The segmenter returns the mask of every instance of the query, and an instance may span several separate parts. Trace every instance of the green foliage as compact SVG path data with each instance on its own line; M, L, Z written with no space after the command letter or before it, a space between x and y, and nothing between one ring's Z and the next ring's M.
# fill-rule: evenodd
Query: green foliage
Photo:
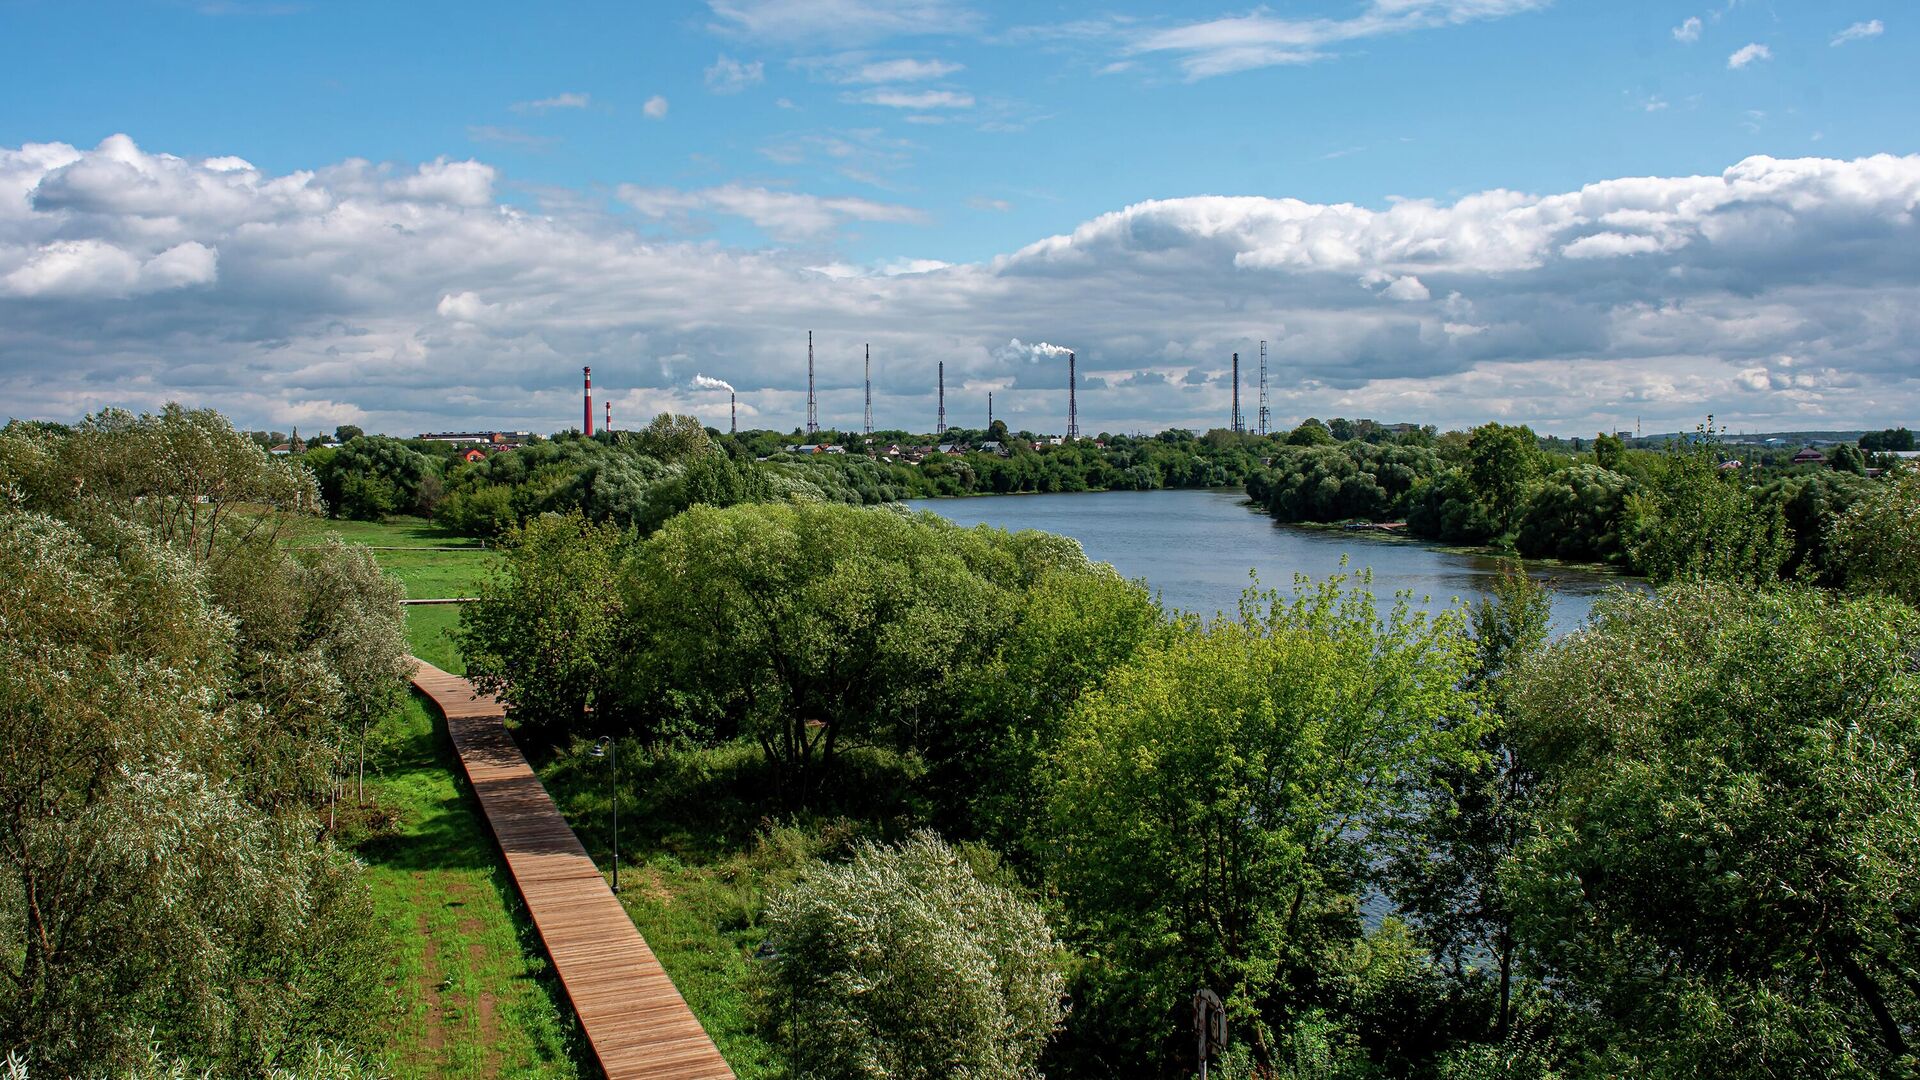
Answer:
M1399 810L1411 777L1468 754L1477 735L1463 682L1468 672L1469 646L1453 616L1430 621L1399 604L1383 623L1364 591L1344 592L1338 579L1258 613L1250 597L1240 622L1181 627L1167 642L1150 645L1075 705L1055 759L1049 877L1061 893L1073 939L1089 957L1079 974L1085 1001L1083 1037L1097 1037L1134 1063L1169 1059L1171 1027L1160 1020L1200 984L1217 989L1263 1056L1271 1057L1308 1005L1340 998L1360 928L1356 897L1371 877L1361 835Z
M366 900L350 863L315 838L309 821L276 810L296 746L256 749L247 727L283 718L271 701L245 701L228 680L236 645L234 621L214 604L192 559L135 526L96 525L93 540L50 517L0 510L0 575L11 584L0 600L0 741L9 748L0 781L0 971L0 1037L57 1075L125 1067L158 1038L167 1054L242 1072L314 1037L362 1039L379 990L377 952L365 930ZM264 777L248 771L261 756L272 757Z
M1899 427L1876 432L1869 432L1861 436L1858 445L1861 450L1884 452L1915 450L1915 441L1913 433L1905 427Z
M1602 604L1594 629L1566 638L1524 669L1513 705L1517 740L1542 777L1539 823L1512 871L1522 935L1552 978L1546 986L1591 1020L1592 1074L1662 1077L1890 1076L1916 1068L1907 1040L1920 1016L1913 882L1920 873L1920 694L1911 660L1920 646L1920 616L1886 600L1836 600L1800 588L1754 593L1720 583L1671 586L1656 599L1621 593Z
M842 741L884 740L900 747L914 747L945 715L948 685L989 652L996 632L1010 617L1017 593L1050 572L1086 565L1076 542L1042 534L960 529L931 516L812 502L718 508L696 507L673 519L638 549L624 580L636 645L623 668L623 696L631 715L721 738L744 732L791 775L790 797L802 797L816 765L826 771Z
M1618 470L1622 465L1626 451L1624 442L1618 435L1603 433L1597 435L1594 444L1595 462L1599 468L1611 471Z
M1840 517L1865 496L1883 486L1849 472L1820 471L1789 474L1767 484L1754 494L1760 506L1777 506L1792 538L1791 553L1781 567L1782 577L1825 586L1840 585L1849 563L1857 559L1872 559L1873 545L1850 554L1835 546L1832 540Z
M1833 557L1839 568L1835 576L1849 589L1878 591L1920 608L1920 471L1903 469L1864 490L1853 505L1832 522L1831 543Z
M1628 512L1636 523L1627 545L1634 567L1657 583L1698 578L1759 584L1775 581L1792 554L1792 541L1780 506L1761 501L1739 469L1722 469L1705 444L1671 453L1664 470L1647 491L1630 496Z
M1627 504L1633 485L1626 476L1597 466L1581 464L1549 473L1530 488L1520 513L1515 546L1520 555L1578 561L1620 563L1627 557L1621 541L1628 530Z
M1286 445L1300 447L1312 447L1332 444L1336 439L1328 427L1316 418L1309 417L1289 433L1285 440Z
M457 639L470 677L484 691L500 695L516 723L555 735L586 732L589 711L609 705L608 689L620 648L621 608L611 584L616 579L625 535L611 525L593 525L576 512L569 515L545 514L508 534L506 562L499 573L480 583L476 602L462 605Z
M1542 464L1537 437L1529 427L1489 423L1474 429L1469 438L1467 450L1466 476L1483 507L1495 537L1505 537L1515 526L1527 484L1540 470Z
M1352 519L1387 520L1405 516L1414 487L1439 469L1438 456L1425 448L1350 442L1338 445L1289 445L1274 451L1270 470L1256 473L1248 479L1248 494L1278 520L1327 522Z
M385 436L359 435L332 449L310 451L305 459L318 478L327 506L335 516L375 522L395 513L430 515L441 499L442 485L438 462L405 441Z
M1451 466L1419 485L1410 493L1406 518L1409 532L1418 537L1456 544L1483 544L1497 536L1497 524L1491 520L1464 470Z
M846 864L821 863L771 901L765 920L777 954L770 964L771 1014L787 1029L794 1072L810 1077L928 1080L957 1076L1012 1080L1036 1077L1039 1054L1062 1017L1062 991L1055 942L1040 908L1012 888L983 878L957 850L924 831L894 847L859 844Z

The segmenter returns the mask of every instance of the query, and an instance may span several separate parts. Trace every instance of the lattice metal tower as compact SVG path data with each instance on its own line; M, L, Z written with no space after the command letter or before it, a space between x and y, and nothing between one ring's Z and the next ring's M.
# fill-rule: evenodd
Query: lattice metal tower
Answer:
M1263 339L1260 344L1258 423L1258 434L1264 438L1269 434L1270 416L1267 369L1267 343Z
M937 370L937 419L935 435L943 435L947 430L944 402L944 362L939 362Z
M815 388L814 365L813 336L810 330L808 336L808 404L807 431L810 435L818 432L817 403Z
M1238 352L1233 352L1232 357L1232 403L1231 430L1238 435L1244 433L1244 429L1240 404L1240 385Z
M1069 403L1066 438L1070 440L1079 438L1079 429L1077 421L1076 358L1075 352L1069 352L1068 379Z
M865 347L865 397L864 434L870 436L873 430L872 402L871 389L871 367L870 344Z

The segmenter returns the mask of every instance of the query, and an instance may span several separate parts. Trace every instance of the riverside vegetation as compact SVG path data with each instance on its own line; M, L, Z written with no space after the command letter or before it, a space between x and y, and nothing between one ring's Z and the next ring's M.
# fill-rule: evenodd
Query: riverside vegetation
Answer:
M102 413L71 430L15 423L0 438L6 580L0 688L4 968L0 1041L34 1075L356 1075L472 1069L568 1074L568 1035L547 993L493 1000L493 1026L517 1033L491 1064L395 1042L394 1018L445 1009L398 940L408 910L471 903L504 931L471 932L485 962L445 982L541 981L485 859L456 880L478 837L453 787L430 790L432 722L400 698L401 588L363 549L295 534L331 497L420 510L497 500L484 528L502 551L382 552L415 588L477 594L451 633L416 623L412 637L500 693L549 787L596 854L608 848L611 798L621 801L624 903L742 1077L1175 1076L1195 1068L1186 1002L1203 985L1226 999L1235 1035L1222 1074L1274 1077L1904 1076L1916 1071L1920 911L1907 884L1920 870L1919 475L1899 471L1789 510L1697 439L1664 458L1506 467L1544 449L1512 429L1441 438L1433 471L1368 470L1395 499L1445 483L1502 529L1482 541L1521 547L1529 508L1560 471L1643 472L1620 548L1663 585L1602 601L1589 627L1548 643L1540 593L1515 573L1482 605L1435 615L1375 607L1361 578L1247 593L1237 617L1206 624L1174 615L1061 537L960 528L818 482L863 464L764 461L671 417L628 439L561 440L488 458L489 484L437 465L438 505L349 474L266 457L214 415L170 409L156 418ZM1289 450L1225 443L1253 489L1288 476ZM385 546L459 546L405 525L346 527ZM618 778L587 749L602 734L622 740ZM405 822L385 831L365 816L385 806ZM489 1039L480 1018L449 1037Z

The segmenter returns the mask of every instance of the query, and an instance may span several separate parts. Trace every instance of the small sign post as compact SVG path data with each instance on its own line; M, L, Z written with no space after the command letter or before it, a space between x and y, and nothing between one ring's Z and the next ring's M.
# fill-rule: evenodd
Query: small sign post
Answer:
M1193 997L1193 1016L1200 1080L1207 1080L1210 1057L1225 1050L1227 1042L1227 1021L1223 1003L1220 997L1210 989L1201 988Z

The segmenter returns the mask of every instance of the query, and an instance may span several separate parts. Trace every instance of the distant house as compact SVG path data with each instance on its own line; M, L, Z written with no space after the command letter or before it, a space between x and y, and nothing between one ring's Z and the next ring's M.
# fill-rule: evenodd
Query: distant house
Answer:
M959 452L960 448L958 444L950 443L942 444L937 447L937 452L944 454L953 454Z
M1721 471L1733 471L1742 468L1742 462L1738 460L1730 460L1722 463L1719 467Z
M1813 464L1824 463L1826 459L1824 454L1820 451L1809 446L1792 457L1792 464Z
M290 455L293 451L290 443L280 443L271 447L268 452L273 455L285 456Z
M979 449L982 452L1005 456L1007 452L1001 442L996 440L990 440L982 443Z
M484 460L487 452L477 447L466 449L460 456L466 463L472 463Z

